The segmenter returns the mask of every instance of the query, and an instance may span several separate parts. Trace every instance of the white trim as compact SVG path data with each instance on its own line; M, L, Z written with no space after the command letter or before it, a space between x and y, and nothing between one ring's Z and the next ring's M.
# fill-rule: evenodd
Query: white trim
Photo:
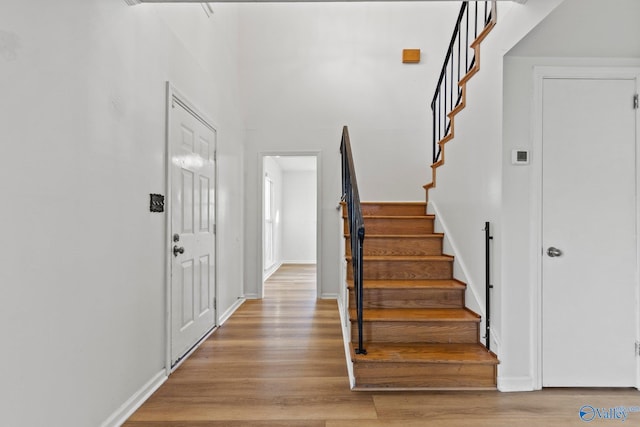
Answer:
M219 326L222 326L240 307L246 300L246 298L238 298L225 312L220 315L219 320Z
M454 256L454 265L457 265L459 270L463 277L455 277L467 285L465 296L465 305L476 312L481 315L481 323L480 328L484 331L484 322L486 322L486 316L485 307L477 291L465 262L459 255L461 252L453 239L453 234L448 227L435 202L431 200L427 203L427 208L432 210L435 215L435 222L436 226L441 228L444 234L445 244L449 245ZM495 332L495 328L490 330L491 340L491 345L492 351L496 354L500 354L501 341ZM469 294L472 298L468 298Z
M265 173L264 168L264 158L276 156L316 157L316 183L317 187L316 198L316 261L311 263L316 263L316 293L318 298L323 298L322 289L323 287L322 276L322 181L321 177L322 165L321 158L322 152L318 150L312 150L308 151L280 151L258 152L258 185L261 205L257 231L258 240L256 244L257 250L257 256L260 261L255 265L258 272L257 277L261 279L260 286L258 294L244 295L248 298L264 298L264 272L263 235L264 231L263 227L264 219L264 191L263 178Z
M338 298L338 308L339 310L342 328L343 341L344 347L349 380L351 390L355 388L355 378L353 366L353 361L351 360L350 347L350 324L349 320L346 316L346 308L341 298Z
M530 278L531 316L530 322L531 328L531 364L530 368L534 389L542 389L542 242L542 153L543 81L549 78L580 79L635 79L637 92L640 79L640 68L636 67L561 66L535 66L533 70L533 79L532 138L532 151L538 154L532 160L532 174L530 186L531 209L530 214L530 251L532 258L530 262L532 266ZM638 168L640 164L640 156L638 152L640 112L636 109L636 203L637 207L636 230L636 240L638 244L638 253L640 253L640 180ZM636 264L636 313L637 323L636 340L640 339L640 265ZM636 388L640 387L640 359L637 364L636 379Z
M535 389L534 384L534 378L529 376L525 377L501 377L499 376L497 380L497 387L499 391L504 392L513 392L532 391Z
M273 265L262 272L262 278L263 282L267 280L282 266L283 262L277 262L273 264Z
M171 259L170 254L172 249L171 232L171 215L172 211L171 194L171 141L170 137L173 102L177 102L203 124L214 132L215 136L214 145L214 170L215 184L214 197L213 224L217 229L218 207L218 182L217 151L217 132L218 126L207 116L181 92L172 85L170 81L166 81L166 112L165 135L165 257L165 308L166 312L165 331L166 340L165 351L165 369L168 376L201 344L219 325L218 309L214 307L214 325L212 329L173 367L171 357L171 317L172 313L171 306ZM219 259L217 231L214 235L214 298L218 296L218 271Z
M637 254L640 254L640 147L640 109L636 104L636 160L635 164L636 170L636 211L637 215L636 220L636 234ZM638 285L636 287L636 326L637 330L636 335L636 346L640 339L640 259L636 259L636 280ZM636 355L636 389L640 390L640 359L640 355ZM637 101L638 93L640 93L640 69L638 69L638 74L636 78L636 103Z
M316 264L316 260L286 260L282 261L282 264L286 264L303 265L314 265Z
M321 299L332 299L339 300L339 294L337 293L323 293L318 297Z
M164 383L168 379L165 369L163 369L158 372L145 384L137 391L102 423L99 427L119 427Z

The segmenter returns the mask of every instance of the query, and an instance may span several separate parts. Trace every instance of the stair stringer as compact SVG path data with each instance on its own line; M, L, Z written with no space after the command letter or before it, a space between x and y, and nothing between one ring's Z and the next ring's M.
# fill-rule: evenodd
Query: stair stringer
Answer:
M494 27L496 23L495 19L489 23L471 44L470 46L474 51L474 64L471 68L459 82L458 85L461 90L461 101L447 116L450 120L450 125L449 132L437 143L440 149L440 159L431 165L432 171L432 178L431 182L423 186L426 192L426 199L428 202L428 195L429 189L436 187L437 179L437 169L445 164L445 145L455 138L455 116L466 107L466 95L467 83L480 69L480 47L482 42L488 35Z
M480 296L484 289L480 290L478 284L474 282L464 259L460 256L461 252L457 249L458 247L451 231L444 220L442 215L434 201L429 201L427 207L427 213L435 215L435 221L434 225L437 232L444 233L443 247L443 251L454 257L454 265L453 270L455 279L459 280L467 285L465 296L465 306L469 309L477 313L481 316L480 331L485 331L486 315L485 306ZM496 355L500 354L501 340L493 328L490 332L491 338L491 349ZM481 336L481 341L486 347L486 337Z

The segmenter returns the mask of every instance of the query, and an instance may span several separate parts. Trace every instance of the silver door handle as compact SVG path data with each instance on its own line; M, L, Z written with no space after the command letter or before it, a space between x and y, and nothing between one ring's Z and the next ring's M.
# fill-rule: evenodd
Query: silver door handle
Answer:
M550 257L559 257L562 255L562 251L561 250L554 247L549 247L547 250L547 255Z
M173 253L176 258L178 255L179 254L183 254L184 252L184 247L179 247L176 245L174 245L173 249Z

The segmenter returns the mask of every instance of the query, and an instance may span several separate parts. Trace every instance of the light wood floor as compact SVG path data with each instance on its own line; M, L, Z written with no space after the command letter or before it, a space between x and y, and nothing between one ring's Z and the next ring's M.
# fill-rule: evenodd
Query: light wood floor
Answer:
M151 398L124 425L128 427L282 426L339 427L489 426L493 427L532 426L581 426L585 424L579 417L579 410L584 404L599 408L640 406L640 392L628 389L546 389L542 391L522 393L476 392L353 392L349 387L338 309L335 300L316 300L315 267L285 265L267 281L264 300L249 300L187 360ZM640 413L630 413L624 425L640 425ZM616 425L620 421L595 419L590 425Z

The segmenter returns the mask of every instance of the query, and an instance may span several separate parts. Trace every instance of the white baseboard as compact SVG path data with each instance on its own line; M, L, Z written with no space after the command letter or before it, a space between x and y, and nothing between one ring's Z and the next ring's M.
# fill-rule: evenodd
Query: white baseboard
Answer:
M231 307L228 308L225 312L220 315L219 320L219 326L223 325L233 314L246 300L246 298L238 298Z
M498 376L497 381L497 387L499 391L504 392L516 392L531 391L535 390L533 378L528 376L526 377L502 377Z
M257 293L247 293L249 294L245 294L244 298L247 299L258 299L260 298Z
M166 371L164 368L156 374L144 385L137 391L110 416L101 424L101 427L119 427L164 383L167 379Z
M307 265L313 265L317 264L316 260L286 260L282 262L282 264Z
M322 293L320 297L320 299L338 299L338 294L336 293Z
M283 262L282 263L281 261L276 263L267 269L263 271L263 282L265 281L272 275L282 266Z

